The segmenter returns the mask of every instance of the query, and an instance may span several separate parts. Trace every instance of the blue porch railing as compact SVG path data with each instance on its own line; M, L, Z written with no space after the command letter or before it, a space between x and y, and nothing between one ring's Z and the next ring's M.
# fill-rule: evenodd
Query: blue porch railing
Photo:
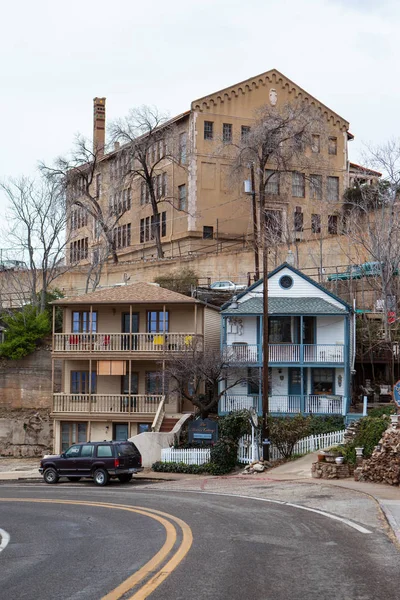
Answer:
M323 415L327 414L346 415L349 409L349 403L347 397L336 395L271 395L269 398L269 412L273 414L316 414ZM221 415L240 410L254 408L258 414L262 415L262 399L258 396L243 394L244 395L230 394L229 392L220 399L219 412Z
M344 364L345 348L344 344L269 344L269 364ZM262 356L261 345L253 344L247 344L243 342L230 345L225 345L224 350L227 358L227 362L233 364L261 364L262 360Z

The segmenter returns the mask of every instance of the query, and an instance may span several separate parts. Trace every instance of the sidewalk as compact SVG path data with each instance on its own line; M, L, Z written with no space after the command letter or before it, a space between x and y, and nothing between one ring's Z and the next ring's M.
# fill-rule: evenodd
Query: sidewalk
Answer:
M311 467L312 463L317 461L318 452L314 452L306 455L297 460L291 461L280 466L269 470L265 473L269 480L280 481L298 481L317 482L338 487L341 487L369 495L377 501L399 544L400 544L400 487L374 483L370 482L358 482L351 478L327 480L315 479L311 477Z

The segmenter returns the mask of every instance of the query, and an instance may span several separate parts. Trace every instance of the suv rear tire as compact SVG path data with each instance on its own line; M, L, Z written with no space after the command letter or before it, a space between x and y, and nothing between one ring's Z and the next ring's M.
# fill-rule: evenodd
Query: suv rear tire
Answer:
M107 485L109 481L109 477L108 472L104 469L100 468L95 470L93 477L94 481L95 484L99 486L105 486Z
M51 467L46 469L43 475L44 481L48 484L55 484L59 481L59 476L57 472L54 468Z
M120 483L128 483L132 478L132 474L123 474L118 476L118 481L119 479Z

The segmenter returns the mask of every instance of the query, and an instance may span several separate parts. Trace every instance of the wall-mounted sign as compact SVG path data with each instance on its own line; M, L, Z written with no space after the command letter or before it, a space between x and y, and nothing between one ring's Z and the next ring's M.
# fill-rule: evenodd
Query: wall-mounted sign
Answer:
M217 422L210 419L197 419L197 420L190 422L188 426L188 431L189 443L196 443L206 445L216 442L218 438L218 426Z

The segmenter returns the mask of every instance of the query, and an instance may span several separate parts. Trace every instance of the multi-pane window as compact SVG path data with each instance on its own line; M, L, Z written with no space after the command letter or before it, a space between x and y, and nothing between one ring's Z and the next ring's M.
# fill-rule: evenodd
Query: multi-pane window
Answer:
M303 232L304 216L302 212L301 207L296 207L296 211L294 213L294 231L297 232Z
M328 154L333 155L337 155L337 137L329 137L328 140Z
M70 262L73 263L88 258L88 237L81 239L75 241L70 244Z
M312 199L321 200L322 198L322 176L313 174L311 175L310 176L310 198Z
M295 197L305 197L305 175L302 173L297 172L293 172L292 175L292 196Z
M66 451L72 444L86 442L87 440L87 423L81 422L83 423L61 422L61 446L62 452Z
M97 332L97 313L95 312L90 313L90 311L72 311L72 333L87 333L91 332L93 333Z
M328 201L338 201L339 199L339 179L340 178L331 176L332 177L327 177L327 197Z
M157 185L157 197L158 199L162 197L162 174L158 174L156 177Z
M131 245L131 224L129 223L114 228L113 233L113 238L116 248L118 249L127 247Z
M232 141L232 124L227 123L223 123L223 142L226 143L231 143Z
M184 184L179 186L178 187L178 210L182 211L186 210L186 185Z
M163 173L162 174L162 195L164 198L167 194L167 173L165 172Z
M155 372L146 372L145 377L145 394L161 395L163 391L163 380L162 373L153 371Z
M265 172L265 193L273 195L279 195L280 191L280 186L279 173L272 170L267 169Z
M280 240L282 236L282 212L279 210L265 209L265 228L266 234L268 241L273 241Z
M122 215L126 211L131 209L131 189L129 188L117 192L109 197L109 210L110 214L118 215Z
M316 368L312 370L312 393L315 394L332 394L334 389L334 369Z
M96 196L99 198L101 194L101 173L97 173L99 174L96 174Z
M70 219L71 225L71 230L73 231L80 228L87 226L88 222L88 214L86 210L82 207L76 207L71 210L71 215Z
M130 163L130 159L129 154L120 152L115 158L110 161L110 179L122 178L126 175L129 170Z
M333 235L337 235L338 233L338 219L337 215L328 215L328 233Z
M241 128L241 141L244 142L248 141L248 140L250 133L250 126L246 126L242 125Z
M316 134L313 134L312 137L312 152L316 153L320 153L320 135Z
M203 239L213 239L213 227L211 226L203 226Z
M154 311L147 311L147 333L160 333L169 331L169 312L167 311L156 310Z
M92 372L91 376L90 387L89 386L89 371L71 371L71 394L88 394L89 392L96 393L96 389L97 381L96 372Z
M204 124L204 139L207 140L212 140L213 138L213 127L214 123L210 121L205 121Z
M155 239L155 235L157 230L161 224L160 237L165 237L167 233L167 224L166 211L164 211L158 215L158 225L154 215L144 218L140 219L140 243L143 243Z
M81 176L77 176L76 178L70 180L68 184L68 194L70 198L75 199L80 197L85 194L87 186L87 182L85 178Z
M147 188L146 184L143 180L141 183L140 194L140 204L142 205L146 204Z
M179 139L179 160L182 165L186 165L187 155L187 134L188 133L184 132L180 134Z
M319 214L312 214L311 217L311 229L312 233L317 234L321 233L321 215Z

